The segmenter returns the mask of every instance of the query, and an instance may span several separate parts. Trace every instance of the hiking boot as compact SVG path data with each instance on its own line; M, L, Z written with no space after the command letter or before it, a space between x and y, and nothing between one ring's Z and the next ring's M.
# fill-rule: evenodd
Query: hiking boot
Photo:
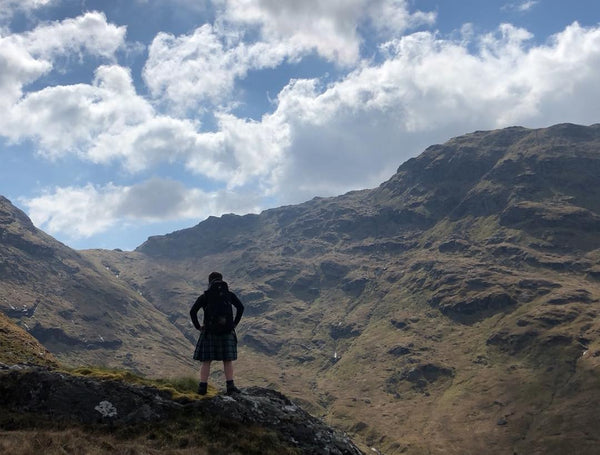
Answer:
M201 382L199 384L197 393L200 395L206 395L207 391L207 383Z
M241 390L234 386L230 387L228 387L226 393L227 395L231 395L241 393Z
M237 393L241 393L241 392L236 386L235 388L234 381L232 380L228 381L226 381L227 390L226 393L228 395L232 395Z

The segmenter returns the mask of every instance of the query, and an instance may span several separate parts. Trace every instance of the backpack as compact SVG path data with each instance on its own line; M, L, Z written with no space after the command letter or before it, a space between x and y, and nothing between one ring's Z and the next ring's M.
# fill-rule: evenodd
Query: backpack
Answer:
M234 328L233 323L233 313L227 284L221 281L213 283L209 290L205 292L207 303L204 312L204 322L207 332L218 334L224 334L229 332Z

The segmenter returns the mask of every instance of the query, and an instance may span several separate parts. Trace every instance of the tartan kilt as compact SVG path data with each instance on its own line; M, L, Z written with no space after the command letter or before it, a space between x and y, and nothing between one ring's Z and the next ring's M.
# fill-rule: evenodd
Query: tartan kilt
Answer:
M195 350L193 358L201 362L217 360L222 361L231 361L237 359L237 337L234 330L228 333L222 334L216 334L207 332L202 330L199 337Z

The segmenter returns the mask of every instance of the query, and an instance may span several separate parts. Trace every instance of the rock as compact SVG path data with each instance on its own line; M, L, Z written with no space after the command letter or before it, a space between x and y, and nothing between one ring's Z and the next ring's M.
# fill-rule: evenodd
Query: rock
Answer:
M412 352L410 348L403 346L397 346L388 350L389 355L390 354L397 357L403 356L411 353Z
M365 278L359 278L357 279L343 281L341 287L344 292L353 297L359 297L363 292L369 280Z
M295 297L299 299L307 302L311 302L315 300L320 294L319 278L317 275L303 275L298 278L290 287L290 291Z
M320 268L326 280L338 280L342 278L350 271L350 267L347 265L332 261L325 261L320 264Z
M408 327L409 323L407 320L403 320L391 319L390 321L392 325L393 326L398 329L404 329Z
M113 427L133 424L164 421L189 412L212 419L219 417L226 421L249 426L263 427L276 433L292 447L296 447L304 454L357 455L363 454L345 434L328 426L302 409L279 392L259 387L251 387L233 396L218 395L212 398L194 400L186 399L174 400L168 392L151 387L130 384L119 381L109 381L77 376L38 368L31 368L23 370L0 370L0 409L4 412L33 413L46 416L64 423L109 424Z
M517 302L515 298L505 291L495 290L490 292L482 293L462 298L459 296L438 297L439 301L431 300L430 304L437 303L441 312L447 316L459 319L464 316L478 316L483 317L490 313L494 313L515 305Z
M458 239L453 239L442 243L438 246L438 250L443 253L447 253L462 252L469 249L470 246L468 242Z
M232 397L226 396L218 396L212 399L200 401L196 404L212 414L249 424L264 426L276 430L298 446L304 454L358 455L362 453L358 448L353 445L348 436L327 426L321 421L311 416L283 395L273 390L257 387L251 387Z
M355 324L345 324L340 323L330 326L330 336L335 340L342 338L353 338L359 336L361 333L361 329L357 328Z
M488 338L486 343L500 348L501 350L510 354L515 354L523 350L530 345L538 337L539 332L533 329L525 329L512 332L507 329L503 329Z
M386 390L389 393L397 394L397 387L400 382L405 381L413 384L413 389L425 394L427 386L440 380L454 377L454 370L443 366L430 363L424 363L395 373L386 381Z

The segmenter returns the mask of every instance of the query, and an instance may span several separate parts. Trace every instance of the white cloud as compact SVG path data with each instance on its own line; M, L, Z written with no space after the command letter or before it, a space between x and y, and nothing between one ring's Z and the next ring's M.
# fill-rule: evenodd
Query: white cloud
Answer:
M123 189L110 184L105 187L103 192L97 190L92 184L79 188L70 187L64 188L56 188L53 193L47 193L35 198L23 201L34 224L50 233L63 233L72 238L88 237L96 233L105 231L115 223L113 209L122 196Z
M244 77L250 69L272 68L278 65L286 58L296 54L296 51L281 44L269 45L260 42L248 45L238 40L229 42L209 25L204 25L191 34L177 37L164 33L159 33L153 41L149 49L149 57L143 72L144 79L154 97L164 98L176 109L182 110L197 107L199 103L208 102L218 105L229 98L236 80Z
M589 101L600 99L600 88L596 82L596 75L600 70L600 28L586 28L573 24L552 38L546 45L534 47L528 44L529 32L504 24L497 34L482 37L478 54L469 53L467 44L442 40L430 33L422 32L388 43L389 57L383 64L358 69L336 84L323 88L315 81L295 81L280 94L278 110L272 115L289 126L291 145L275 171L272 191L288 201L300 201L320 191L322 195L336 194L344 190L376 185L400 163L433 142L475 129L496 128L517 124L540 126L567 121L582 123L596 120L600 112L600 103Z
M24 49L33 55L39 56L43 58L52 58L58 55L73 54L89 54L106 58L112 58L117 49L123 45L127 27L120 27L107 23L107 19L103 12L88 12L81 16L37 27L34 31L25 33L21 35L14 35L14 39L21 43Z
M508 3L502 6L502 10L512 11L523 12L521 13L527 12L533 9L539 2L539 0L520 0L522 1Z
M29 94L9 109L10 114L0 124L0 132L15 142L27 138L36 138L44 154L49 157L57 157L73 152L97 162L107 162L115 151L105 151L104 156L94 145L99 136L110 135L117 135L128 128L153 118L154 112L148 102L137 96L128 70L118 66L102 66L97 69L95 81L92 85L84 84L48 87L36 92Z
M359 61L357 25L364 18L385 37L396 32L377 22L375 11L360 15L376 4L402 31L418 23L431 23L433 16L409 14L405 1L359 0L323 2L247 1L222 1L222 20L177 37L160 33L152 44L144 76L154 98L173 104L170 117L137 92L129 69L116 64L100 65L91 84L58 85L23 94L25 86L51 71L57 57L92 53L108 60L124 42L124 29L109 24L99 13L40 27L29 33L5 36L0 43L0 103L7 114L0 118L0 134L14 141L34 138L45 156L55 158L75 154L81 159L100 164L117 163L131 173L142 173L168 163L180 166L201 179L226 188L216 193L186 188L171 180L153 179L129 187L106 184L58 188L26 202L35 221L53 232L65 232L74 237L89 236L129 220L148 222L161 219L198 218L230 210L246 212L256 210L259 193L278 204L298 202L317 195L331 195L379 184L403 161L421 151L425 146L474 129L496 128L516 124L540 126L567 121L582 123L596 122L600 113L600 89L596 76L600 70L600 28L587 28L572 24L543 45L534 45L530 32L505 23L494 33L479 37L465 26L460 42L441 38L438 33L422 32L392 38L381 44L378 62ZM351 67L345 77L326 86L320 79L291 80L274 101L274 111L265 113L259 121L239 118L220 106L235 95L236 82L253 69L275 68L287 59L299 58L313 51ZM213 109L216 126L209 132L191 114L198 105ZM255 41L247 42L243 27L255 27ZM328 23L325 28L301 26L319 18ZM244 5L249 8L244 18L237 8ZM280 15L286 19L273 23Z
M28 12L36 9L50 4L56 0L0 0L0 21L4 20L11 17L17 11L21 11Z
M5 112L21 99L24 87L50 72L54 65L54 59L76 53L80 58L84 53L109 59L113 58L115 51L124 44L125 27L117 27L107 23L106 18L103 13L91 12L77 18L40 26L32 31L19 34L9 34L5 36L0 36L0 107ZM0 120L0 134L7 131Z
M227 182L229 188L241 187L255 180L267 191L267 183L271 174L285 157L284 154L290 143L290 134L289 125L278 116L265 115L261 122L241 119L231 115L221 114L219 118L219 131L215 133L207 133L199 135L198 144L202 146L199 153L190 155L187 165L193 171ZM210 154L206 155L205 150L211 150Z
M358 27L371 23L380 31L396 35L401 34L411 27L425 23L432 24L435 19L435 14L419 12L409 13L407 0L330 0L326 2L315 0L300 1L292 0L222 0L224 11L224 18L232 22L253 25L259 28L264 41L271 43L276 42L287 42L290 47L316 51L321 56L342 65L354 64L360 57L359 50L362 40Z
M258 198L252 193L239 194L224 190L206 192L196 188L186 188L181 183L171 180L155 178L132 186L118 186L111 183L103 186L88 185L81 187L54 188L38 197L22 200L34 224L52 234L60 233L74 239L88 237L115 227L142 222L148 223L167 220L179 220L183 219L198 220L215 213L237 212L242 208L247 211L258 210Z
M401 35L406 29L425 23L433 24L436 14L423 12L409 13L406 0L374 0L286 1L245 0L241 1L220 1L221 12L214 26L205 24L188 35L174 36L167 33L159 33L150 46L149 57L143 72L144 79L154 97L167 101L172 109L181 112L208 103L219 105L229 101L237 80L243 79L249 71L276 67L285 61L296 61L311 53L317 53L324 58L341 65L353 65L360 59L360 48L362 40L358 29L367 22L383 36L390 37ZM258 39L247 41L253 29L259 30Z

